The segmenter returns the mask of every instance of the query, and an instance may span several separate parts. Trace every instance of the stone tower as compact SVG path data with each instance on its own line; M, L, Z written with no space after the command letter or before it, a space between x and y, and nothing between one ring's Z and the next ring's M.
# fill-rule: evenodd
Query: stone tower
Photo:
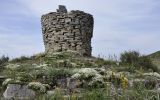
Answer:
M41 19L42 27L43 38L45 47L45 52L49 53L65 51L69 50L76 51L80 54L84 56L91 56L92 47L91 46L91 40L93 33L93 28L94 20L92 16L92 15L89 14L82 11L74 10L70 11L72 12L67 12L67 10L64 5L59 5L59 9L57 9L57 12L53 12L43 15Z

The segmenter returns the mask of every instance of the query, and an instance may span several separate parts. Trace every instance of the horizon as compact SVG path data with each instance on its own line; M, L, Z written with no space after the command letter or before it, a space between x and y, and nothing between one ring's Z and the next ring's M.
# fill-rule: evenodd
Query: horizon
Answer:
M93 15L94 19L94 29L92 41L92 55L95 56L101 55L99 56L107 57L110 55L114 55L119 56L119 54L125 51L134 50L138 51L142 54L148 55L155 52L160 50L159 42L160 32L160 14L159 10L160 6L160 1L152 0L145 0L141 1L131 0L130 1L124 0L117 0L115 1L107 0L99 2L96 0L87 0L89 1L81 0L69 0L71 1L65 0L61 1L57 0L45 0L47 1L39 0L15 0L13 1L7 0L1 1L0 6L0 12L1 10L0 19L0 55L7 55L12 58L19 57L23 55L30 56L37 53L44 52L44 46L42 37L41 24L41 15L51 12L55 12L57 8L58 10L58 5L65 5L68 11L73 10L81 10L85 12Z

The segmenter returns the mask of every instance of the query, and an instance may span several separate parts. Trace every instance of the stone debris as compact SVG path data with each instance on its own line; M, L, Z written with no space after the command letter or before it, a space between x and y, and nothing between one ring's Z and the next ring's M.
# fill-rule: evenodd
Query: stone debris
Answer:
M93 16L82 11L74 10L76 11L67 12L67 10L65 7L65 6L60 5L58 10L56 11L58 12L53 12L43 15L41 19L42 27L43 38L45 47L45 51L48 53L59 52L70 50L76 51L80 54L84 56L91 56L92 47L91 46L91 40L93 33L93 27L94 21Z

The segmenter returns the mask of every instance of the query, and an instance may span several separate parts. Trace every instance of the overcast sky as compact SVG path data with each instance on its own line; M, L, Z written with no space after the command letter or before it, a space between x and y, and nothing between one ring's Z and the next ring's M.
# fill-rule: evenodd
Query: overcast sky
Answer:
M136 50L144 54L149 54L156 51L160 50L160 44L159 46L160 36L160 0L1 0L0 3L0 55L4 54L13 57L18 57L22 55L30 55L44 51L44 47L42 38L41 25L40 21L41 15L49 12L56 11L59 5L66 5L68 10L81 10L91 14L94 16L95 25L94 26L94 31L92 41L93 52L91 53L95 56L100 55L106 56L115 54L118 55L125 50Z

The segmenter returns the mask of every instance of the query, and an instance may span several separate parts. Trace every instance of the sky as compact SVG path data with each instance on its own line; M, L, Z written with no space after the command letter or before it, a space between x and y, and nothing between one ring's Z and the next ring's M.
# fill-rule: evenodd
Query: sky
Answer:
M94 31L92 41L92 52L93 56L107 57L110 55L118 55L122 52L130 50L134 50L138 51L142 54L146 55L160 50L159 40L160 38L160 0L1 0L0 3L0 55L6 55L12 58L19 57L23 55L28 56L32 55L37 53L44 52L44 46L42 37L41 26L41 16L49 12L55 12L59 5L64 5L67 7L68 11L73 10L80 10L84 11L93 15L94 19Z

